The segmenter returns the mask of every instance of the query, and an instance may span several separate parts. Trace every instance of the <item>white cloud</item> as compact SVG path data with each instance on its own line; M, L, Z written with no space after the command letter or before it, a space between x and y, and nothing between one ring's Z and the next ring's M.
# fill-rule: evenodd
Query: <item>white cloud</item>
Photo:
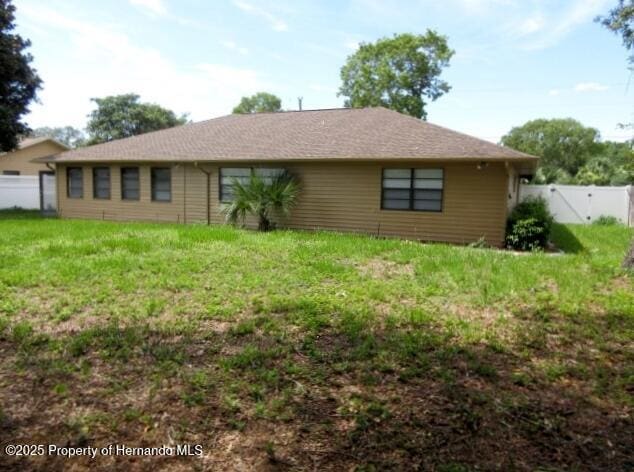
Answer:
M66 54L63 67L59 67L59 58L36 57L36 67L45 81L40 95L41 103L31 106L32 111L27 120L31 126L49 126L72 125L78 127L85 127L86 116L93 107L90 98L132 92L140 94L143 101L158 103L179 113L189 113L192 120L200 120L229 113L241 97L270 87L256 71L211 63L187 65L178 65L164 56L154 48L137 45L125 34L109 26L64 15L42 6L35 8L24 5L21 9L23 21L39 26L45 26L64 40Z
M168 13L166 5L164 4L162 0L129 0L132 5L137 7L141 9L145 13L151 16L164 16Z
M524 20L519 24L518 29L518 33L521 35L526 35L535 33L541 30L545 27L545 23L544 19L541 14L537 14Z
M249 51L247 48L238 46L234 41L228 40L224 40L226 41L221 41L221 44L225 47L230 50L235 51L243 55L247 55Z
M548 95L553 97L562 95L563 94L569 94L574 92L579 93L598 92L602 92L608 90L609 86L601 84L597 82L580 82L571 87L559 88L553 88L548 91Z
M234 5L244 12L254 16L257 16L265 19L269 23L273 30L280 32L286 31L288 30L288 26L285 21L279 18L265 9L242 0L234 0Z
M567 4L566 9L560 14L551 11L548 15L548 21L544 20L539 12L534 16L527 20L523 20L518 24L512 25L510 29L525 40L521 47L527 50L537 50L546 48L554 45L567 35L574 29L580 25L591 22L594 17L603 12L608 0L574 0ZM537 19L541 18L541 22Z
M583 82L575 85L574 87L574 91L583 93L584 92L601 92L607 90L609 87L596 82Z

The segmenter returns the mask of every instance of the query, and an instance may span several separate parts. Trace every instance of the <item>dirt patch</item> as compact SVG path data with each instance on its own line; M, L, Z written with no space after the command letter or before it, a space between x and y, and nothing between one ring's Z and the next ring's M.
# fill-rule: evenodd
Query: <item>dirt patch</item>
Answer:
M401 264L391 261L383 259L374 258L360 263L354 263L354 265L362 276L378 279L388 279L402 277L413 277L415 272L413 265L409 263Z

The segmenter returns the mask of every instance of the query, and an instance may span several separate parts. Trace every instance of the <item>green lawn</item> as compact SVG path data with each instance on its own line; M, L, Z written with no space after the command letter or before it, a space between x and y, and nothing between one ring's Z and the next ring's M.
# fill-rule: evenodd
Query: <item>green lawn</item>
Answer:
M620 226L556 226L554 239L568 254L515 254L504 251L380 239L362 236L285 231L263 234L221 226L189 226L41 219L25 212L0 213L0 443L155 446L172 443L203 444L204 457L70 459L77 469L136 465L179 470L412 470L623 470L633 466L634 281L619 265L634 233ZM58 469L71 463L60 458L10 458L0 453L0 467Z

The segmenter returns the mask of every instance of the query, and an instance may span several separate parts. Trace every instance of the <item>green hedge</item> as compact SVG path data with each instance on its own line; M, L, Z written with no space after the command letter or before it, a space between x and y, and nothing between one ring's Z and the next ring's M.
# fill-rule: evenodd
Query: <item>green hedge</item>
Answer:
M529 197L513 208L507 222L506 235L506 245L510 248L520 250L533 250L545 248L548 242L554 219L548 208L546 201L540 197Z

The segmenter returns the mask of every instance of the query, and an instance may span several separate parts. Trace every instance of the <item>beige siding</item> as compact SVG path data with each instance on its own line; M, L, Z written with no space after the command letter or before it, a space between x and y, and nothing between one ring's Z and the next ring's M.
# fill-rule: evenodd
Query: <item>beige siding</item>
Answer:
M43 164L34 163L30 162L32 159L42 157L54 155L66 149L52 142L47 141L22 149L17 150L0 156L0 175L4 171L19 171L21 175L39 175L39 171L46 171L50 170Z
M190 166L179 165L166 165L172 168L171 179L172 197L170 202L156 202L151 200L151 166L145 165L139 166L140 198L136 201L121 199L121 167L132 167L136 164L125 164L121 165L110 165L111 192L110 199L93 199L93 185L92 168L101 166L83 165L83 198L71 198L67 197L67 166L57 166L58 184L58 214L63 217L114 220L158 221L180 223L202 221L204 217L204 187L203 174ZM156 167L166 167L165 164L157 164ZM184 191L186 187L188 191L187 199Z
M400 167L396 164L383 165L376 163L287 163L273 166L288 168L300 178L302 187L298 203L289 218L281 223L286 227L304 229L320 229L361 232L383 236L395 236L430 241L444 241L458 243L472 242L484 237L491 244L500 245L503 240L508 194L508 175L503 163L492 164L479 171L474 164L424 164L415 167L443 167L444 173L443 212L422 212L381 210L381 167ZM68 217L185 222L206 222L206 175L191 164L180 164L172 168L172 203L152 202L150 196L150 165L141 166L141 201L127 202L120 199L120 166L111 166L111 200L101 201L92 199L92 177L91 166L84 166L84 199L70 199L66 197L66 172L62 165L58 171L60 216ZM205 169L211 171L210 186L210 219L212 223L221 223L223 219L218 198L218 165L204 165Z

